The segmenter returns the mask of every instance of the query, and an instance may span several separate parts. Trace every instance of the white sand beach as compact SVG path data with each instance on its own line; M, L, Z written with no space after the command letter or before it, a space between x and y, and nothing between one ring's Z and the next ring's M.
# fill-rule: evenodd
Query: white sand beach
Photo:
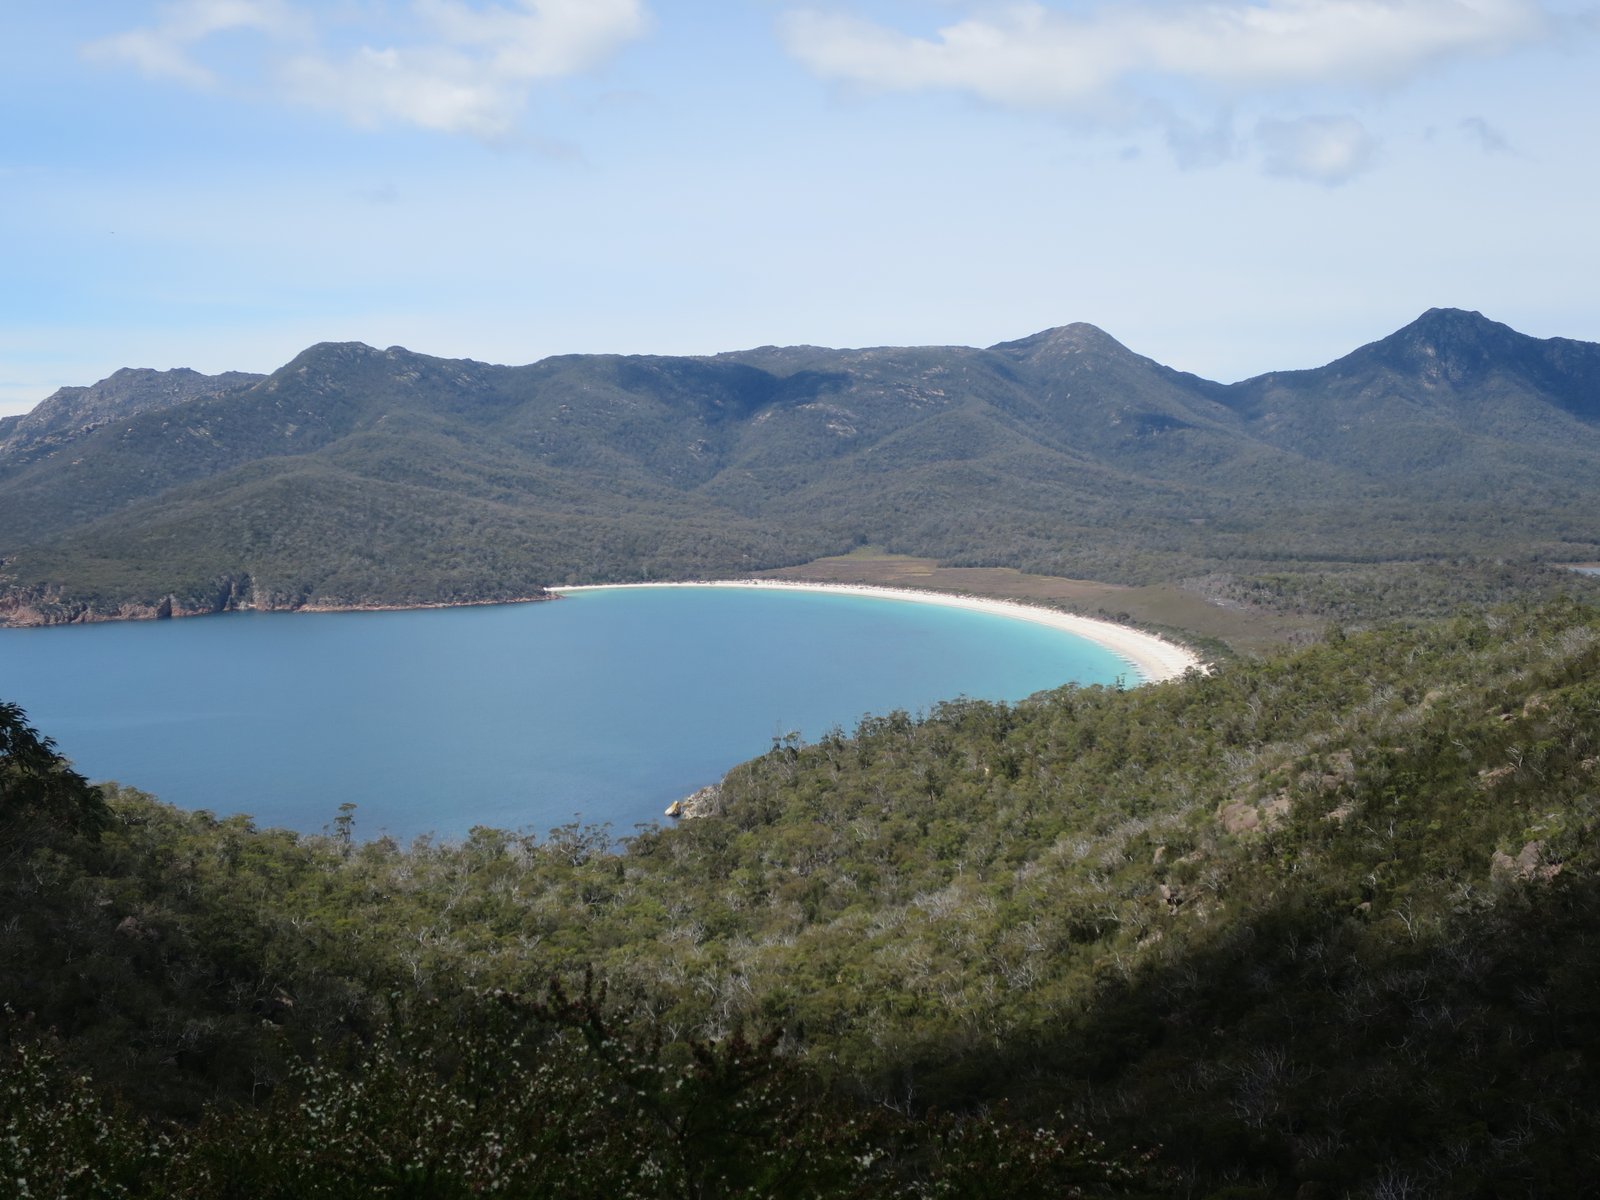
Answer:
M550 587L548 591L556 594L623 587L738 588L824 592L956 607L1040 624L1093 641L1123 658L1144 682L1158 682L1179 677L1192 668L1205 669L1199 656L1183 645L1112 622L1074 615L1026 603L913 589L781 580L731 580Z

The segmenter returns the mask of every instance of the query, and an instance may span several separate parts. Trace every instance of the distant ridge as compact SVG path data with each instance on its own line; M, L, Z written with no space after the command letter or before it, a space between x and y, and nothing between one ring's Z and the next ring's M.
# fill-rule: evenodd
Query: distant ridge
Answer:
M707 357L564 355L523 366L500 366L346 342L312 345L273 374L122 371L88 388L65 388L0 433L0 615L24 622L257 608L459 602L539 595L544 585L734 574L801 562L868 543L964 565L998 566L1132 583L1297 564L1381 562L1479 555L1582 562L1600 555L1600 345L1529 337L1473 312L1434 308L1395 333L1321 367L1219 385L1138 355L1095 326L1075 323L981 349L965 347L765 347Z
M1358 368L1373 363L1403 375L1416 375L1431 383L1462 387L1478 384L1497 373L1516 378L1564 408L1592 420L1600 416L1600 345L1561 338L1535 339L1475 312L1434 308L1398 332L1340 360Z
M262 380L264 376L236 371L210 377L186 368L165 371L125 368L89 387L62 387L28 413L0 423L0 455L15 460L36 456L76 439L113 420L175 406L200 397L223 394Z

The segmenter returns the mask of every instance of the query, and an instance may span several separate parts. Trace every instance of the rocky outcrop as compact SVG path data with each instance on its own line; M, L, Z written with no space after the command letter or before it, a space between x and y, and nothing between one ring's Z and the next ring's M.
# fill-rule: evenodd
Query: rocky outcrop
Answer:
M151 411L175 407L194 400L238 392L267 377L238 371L209 376L184 368L165 371L125 368L89 387L62 387L26 414L0 427L0 454L15 462L36 459L77 441L103 425Z
M466 601L450 602L355 600L311 596L306 590L282 590L258 587L249 575L219 577L211 585L186 598L172 593L156 599L110 603L76 598L48 588L25 589L15 588L0 592L0 627L24 627L189 617L236 611L278 612L383 611L531 602L553 598L548 592Z
M1562 863L1549 861L1542 841L1534 840L1525 844L1515 857L1499 850L1494 851L1491 857L1491 877L1527 881L1537 880L1542 881L1554 878L1562 869Z
M722 812L721 784L713 784L698 790L686 797L675 801L666 808L665 815L680 819L690 819L718 815Z
M112 605L98 605L91 602L70 600L48 593L11 592L0 596L0 627L31 627L122 620L160 619L186 613L173 606L171 596L153 603L125 602Z
M150 599L107 602L76 597L53 588L13 588L0 592L0 626L23 627L130 620L167 619L262 607L248 575L234 576L222 576L187 598L172 594Z
M1289 813L1292 803L1286 793L1280 792L1258 804L1248 800L1237 801L1219 806L1216 816L1227 833L1237 835L1261 829L1270 829L1280 823Z

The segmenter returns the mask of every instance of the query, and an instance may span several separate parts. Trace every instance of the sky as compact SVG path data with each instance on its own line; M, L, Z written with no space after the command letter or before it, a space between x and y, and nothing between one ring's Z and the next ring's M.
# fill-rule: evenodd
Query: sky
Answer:
M1100 326L1134 351L1219 381L1325 363L1439 306L1472 308L1534 336L1600 340L1600 16L1591 4L1560 0L418 0L0 0L0 414L25 411L59 386L89 384L124 366L270 372L313 342L354 340L488 362L524 363L567 352L706 354L761 345L991 344L1080 320Z

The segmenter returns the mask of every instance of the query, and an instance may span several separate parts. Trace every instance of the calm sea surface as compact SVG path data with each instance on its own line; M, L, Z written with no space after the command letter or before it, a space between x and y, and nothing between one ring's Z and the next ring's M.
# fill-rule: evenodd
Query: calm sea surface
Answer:
M1136 676L1119 658L1093 644L1031 623L959 610L876 598L731 589L624 589L581 592L552 603L379 613L241 614L197 619L0 631L0 699L12 700L89 778L129 783L185 808L248 813L260 824L316 833L330 824L342 802L355 802L357 836L463 835L475 824L543 832L566 821L609 822L618 835L660 818L664 807L794 730L812 740L836 724L849 731L863 714L922 710L945 698L1016 699L1066 682L1103 683Z

